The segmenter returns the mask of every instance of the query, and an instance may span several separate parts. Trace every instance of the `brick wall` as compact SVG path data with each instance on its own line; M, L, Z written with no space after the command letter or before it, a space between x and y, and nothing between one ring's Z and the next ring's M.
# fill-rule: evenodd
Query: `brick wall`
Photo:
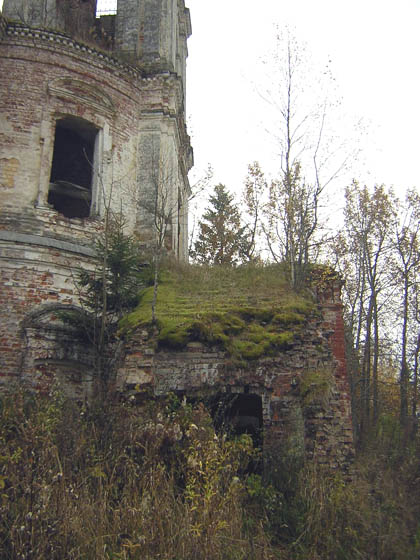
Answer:
M95 201L93 218L104 214L104 200L110 200L114 209L124 208L129 229L149 235L149 226L144 217L144 200L153 195L159 168L165 164L174 178L172 187L175 199L179 190L187 193L189 189L187 173L192 164L191 149L183 118L183 86L181 78L167 72L158 73L145 78L141 70L127 66L118 59L59 33L29 28L19 24L9 24L1 43L0 58L0 117L2 124L0 139L0 228L14 214L32 221L36 229L36 220L44 220L39 211L47 208L47 203L56 121L64 116L69 116L89 122L100 131L99 154L95 167L93 194ZM181 258L186 258L187 247L183 233L172 238L172 247ZM147 148L147 138L152 133L156 138L154 151ZM175 211L173 232L177 232L177 218ZM71 238L74 228L70 225L67 237ZM89 222L82 224L89 232Z
M183 86L181 77L165 72L147 76L138 68L130 67L117 58L62 33L29 27L25 24L9 23L0 15L0 339L0 373L3 383L30 370L25 357L29 349L22 326L29 315L40 307L58 303L73 303L77 301L71 271L78 265L92 266L92 244L102 230L105 202L114 210L124 212L127 231L150 237L149 223L145 217L144 201L154 193L156 173L160 172L159 154L164 154L164 161L185 183L173 183L174 193L188 189L187 173L192 164L189 140L182 115L183 105ZM47 204L56 125L57 120L69 116L98 129L98 160L94 162L91 215L86 218L67 218ZM180 258L185 258L187 249L185 231L180 237L172 236L171 247ZM156 139L157 153L145 149L151 131ZM179 231L175 222L172 232Z
M135 333L127 345L127 353L124 365L119 371L117 379L119 390L125 393L152 395L157 396L171 392L190 397L205 397L227 394L248 394L261 396L265 446L265 450L286 444L291 437L295 437L296 425L301 417L303 433L299 434L304 444L306 457L333 468L347 469L353 458L353 441L349 389L346 370L342 309L337 288L328 298L324 297L319 306L319 313L314 315L306 324L302 334L297 337L292 347L276 356L252 362L244 369L232 365L227 355L216 348L193 342L189 344L185 351L169 352L163 349L155 350L145 331ZM326 400L305 405L300 389L301 378L308 372L332 372L333 379Z
M0 324L1 328L0 343L0 383L5 384L22 377L27 343L24 323L28 316L35 311L47 308L52 309L54 305L65 304L77 304L78 297L73 280L79 266L90 268L94 264L91 257L48 247L4 242L0 244ZM26 376L28 373L28 364L26 364Z

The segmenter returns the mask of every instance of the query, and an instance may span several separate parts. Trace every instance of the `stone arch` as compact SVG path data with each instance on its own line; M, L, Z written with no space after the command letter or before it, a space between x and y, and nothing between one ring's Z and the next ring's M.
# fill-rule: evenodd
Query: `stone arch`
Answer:
M46 304L29 312L22 321L20 330L22 341L22 363L21 372L23 380L38 389L48 389L54 381L66 395L75 398L84 398L90 396L93 388L93 369L94 357L93 348L87 336L76 327L66 323L63 319L62 313L68 311L78 312L82 318L87 313L77 305L55 304Z
M109 95L107 95L103 89L93 84L87 83L71 77L60 77L53 80L48 83L48 92L50 96L59 99L68 103L73 103L80 104L91 109L95 113L111 117L115 114L116 109L113 101Z

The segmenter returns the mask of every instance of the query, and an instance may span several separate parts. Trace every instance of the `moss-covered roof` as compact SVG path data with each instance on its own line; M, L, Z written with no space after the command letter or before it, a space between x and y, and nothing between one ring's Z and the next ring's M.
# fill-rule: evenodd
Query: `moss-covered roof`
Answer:
M271 355L289 346L309 315L315 307L311 298L293 293L288 286L280 265L267 266L221 267L186 266L167 269L162 273L159 285L156 310L157 326L156 342L161 346L177 349L185 347L188 342L197 341L219 346L228 352L235 361L246 361L259 358L264 355ZM126 333L151 326L153 290L152 285L142 292L138 307L121 321L121 328Z

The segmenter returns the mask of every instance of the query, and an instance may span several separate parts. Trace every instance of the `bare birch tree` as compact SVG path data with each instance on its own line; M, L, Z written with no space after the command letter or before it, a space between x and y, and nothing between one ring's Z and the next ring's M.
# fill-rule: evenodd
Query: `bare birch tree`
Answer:
M314 107L313 98L317 97L314 85L307 82L305 52L288 32L285 37L278 36L278 51L275 62L279 69L277 87L262 95L275 110L278 117L274 134L279 149L280 163L279 177L270 185L269 201L265 207L264 232L272 258L276 261L284 261L287 265L292 287L298 289L302 287L306 278L310 262L316 259L319 248L320 216L320 209L326 189L344 168L347 160L346 156L339 156L342 146L339 142L332 146L328 130L328 114L330 106L329 100L318 97ZM311 95L307 96L307 91L311 91Z

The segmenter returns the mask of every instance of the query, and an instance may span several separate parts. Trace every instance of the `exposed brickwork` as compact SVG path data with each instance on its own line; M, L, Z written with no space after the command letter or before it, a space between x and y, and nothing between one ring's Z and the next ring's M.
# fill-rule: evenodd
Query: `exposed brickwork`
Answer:
M127 209L128 227L150 238L151 216L148 202L154 197L156 179L162 172L163 165L171 169L169 185L173 192L170 197L174 205L179 193L186 199L189 188L187 174L192 164L192 155L184 117L184 77L166 71L152 73L145 76L142 70L125 64L118 57L79 42L64 34L43 29L36 29L17 23L9 23L4 30L0 58L0 115L2 126L0 137L0 198L0 229L13 215L31 217L32 224L42 218L38 210L47 208L47 202L56 120L66 115L92 123L100 132L93 190L92 217L104 215L104 200L110 200L114 209ZM184 203L183 216L173 211L173 221L171 247L179 258L186 258L186 218L187 208Z
M216 348L204 346L200 343L190 343L184 352L155 351L149 342L146 331L135 334L128 344L126 360L118 375L118 388L124 392L132 390L137 394L144 392L158 396L170 392L192 396L196 395L205 396L227 393L247 393L260 396L262 400L266 447L274 447L289 436L297 415L302 417L306 457L334 468L348 468L353 455L353 441L349 390L346 374L344 336L341 304L333 298L338 296L337 290L332 298L320 303L320 315L315 315L306 325L304 331L289 350L282 352L277 356L258 360L245 368L238 368L231 364L228 356ZM307 371L328 371L333 372L334 380L327 402L305 407L299 389L301 378Z
M139 57L127 64L117 35L114 52L101 50L91 35L96 4L95 0L64 0L60 3L37 0L5 0L3 8L9 19L0 16L0 330L0 374L3 380L30 375L31 367L35 383L50 373L54 359L54 338L39 324L28 326L27 318L53 304L77 304L72 275L77 266L94 266L92 244L102 230L106 206L124 213L127 231L140 234L146 242L153 237L153 217L150 212L158 185L155 177L169 177L170 200L176 207L170 229L169 247L181 260L187 257L187 206L185 202L189 189L187 174L192 164L192 152L185 124L184 84L187 33L185 27L186 12L183 0L177 0L173 7L180 16L173 21L150 4L149 23L157 35L164 33L172 52L183 48L176 56L182 70L148 66L147 74ZM95 130L88 217L66 217L49 202L51 172L57 126L63 119L79 127L81 136L88 130ZM123 25L124 2L120 1L119 26ZM142 21L130 22L138 31ZM55 329L56 343L60 338L59 330ZM42 330L41 339L36 333L36 327ZM54 323L53 315L44 316Z
M59 320L59 309L79 303L73 277L77 267L94 267L93 242L102 231L105 207L124 212L128 231L140 233L145 241L153 239L154 218L149 209L154 207L157 189L168 188L164 195L176 211L171 214L168 246L180 260L187 257L188 172L194 160L185 124L185 63L191 26L184 0L143 1L119 0L117 15L112 20L112 41L100 40L114 51L102 51L90 35L95 1L65 0L47 4L53 7L44 19L41 0L5 0L4 8L14 22L0 18L0 385L21 378L41 390L58 377L73 394L89 394L92 387L92 352ZM261 396L265 443L278 443L287 438L293 424L303 424L306 455L333 467L345 467L352 452L351 418L344 351L344 333L338 286L320 296L322 316L314 316L293 347L277 356L259 360L245 369L233 366L224 352L192 342L184 352L153 351L145 333L137 333L128 346L125 364L118 372L117 382L120 390L159 395L172 391L191 395L248 394ZM79 188L84 184L56 185L51 173L57 130L74 132L75 127L91 144L91 188L81 193L89 200L89 211L74 214L81 217L65 217L65 208L57 210L49 197L51 188ZM305 408L298 388L304 372L321 368L331 368L335 381L327 402ZM67 17L74 7L83 20ZM71 31L71 36L56 29Z
M4 243L0 248L0 284L2 288L0 292L1 327L0 346L0 383L5 383L29 374L23 370L25 355L28 348L24 326L25 320L33 312L55 304L75 304L78 300L74 286L73 277L78 266L92 267L92 260L83 256L47 248L23 245L8 244Z

